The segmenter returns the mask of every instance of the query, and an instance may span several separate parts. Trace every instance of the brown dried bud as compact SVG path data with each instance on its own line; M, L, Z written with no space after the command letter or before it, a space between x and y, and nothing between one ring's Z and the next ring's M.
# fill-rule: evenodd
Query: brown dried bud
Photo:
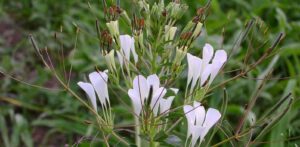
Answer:
M166 17L167 16L167 12L165 8L163 12L162 11L162 16Z
M109 51L112 44L113 40L108 30L105 30L101 32L101 48L105 50L104 53L104 54L108 53L106 52Z
M143 18L138 20L139 29L140 29L144 28L145 22Z
M197 11L197 15L199 16L204 14L205 10L205 8L198 8Z
M191 32L184 32L186 33L182 33L180 37L182 40L187 40L191 37L193 33Z

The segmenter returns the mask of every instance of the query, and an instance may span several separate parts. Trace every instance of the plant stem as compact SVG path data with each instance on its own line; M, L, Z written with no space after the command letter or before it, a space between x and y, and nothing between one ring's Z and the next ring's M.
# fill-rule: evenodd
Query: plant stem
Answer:
M140 129L139 120L138 116L134 116L135 122L135 142L137 146L137 147L141 147L141 139L139 135L140 135Z

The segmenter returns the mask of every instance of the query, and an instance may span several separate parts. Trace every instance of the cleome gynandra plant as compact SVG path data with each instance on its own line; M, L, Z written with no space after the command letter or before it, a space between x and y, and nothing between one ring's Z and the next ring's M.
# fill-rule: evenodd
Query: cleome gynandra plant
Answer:
M210 146L213 139L219 142L215 146L230 142L232 146L245 146L265 133L275 122L275 118L267 122L263 119L257 125L258 129L245 123L251 109L256 101L257 95L253 96L235 132L230 131L228 124L222 122L225 114L227 103L227 95L225 90L223 101L221 108L210 108L205 101L209 101L211 92L216 88L246 74L253 69L272 53L281 38L282 34L259 60L236 76L213 86L213 82L227 63L229 52L222 49L216 50L209 42L196 50L201 51L201 56L190 52L196 39L200 36L204 22L208 16L209 2L203 7L198 9L193 18L186 25L178 27L177 23L183 16L188 7L179 0L174 0L168 3L163 0L152 2L145 0L138 0L132 1L132 16L127 13L126 8L122 8L120 1L110 1L102 0L104 19L96 22L96 28L98 35L100 50L99 58L103 58L106 63L106 67L102 67L88 73L88 78L77 83L80 88L85 92L88 101L76 94L61 78L49 61L49 55L41 52L33 38L31 40L45 64L68 91L91 111L95 119L89 123L101 132L103 144L107 146L114 145L117 141L119 146L126 146L135 145L139 147L172 146ZM133 116L132 127L127 127L132 135L122 135L115 130L115 118L122 114L113 112L113 105L109 102L113 99L119 99L124 107L131 105L128 109ZM120 20L131 30L126 34L121 26ZM252 25L251 21L247 26L243 37L245 37ZM289 95L276 106L282 105L289 97ZM117 98L108 94L117 91ZM265 118L269 118L273 111L269 111ZM186 83L180 83L182 78L186 78ZM258 87L258 94L265 80ZM279 116L288 110L288 106ZM100 27L100 22L105 24ZM175 85L185 85L180 87ZM110 91L108 87L113 87ZM223 135L215 135L219 133Z

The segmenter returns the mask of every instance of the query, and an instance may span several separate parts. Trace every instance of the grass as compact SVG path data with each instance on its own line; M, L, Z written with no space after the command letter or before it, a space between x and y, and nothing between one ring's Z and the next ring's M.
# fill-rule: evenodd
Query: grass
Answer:
M0 88L0 146L19 146L23 143L27 146L38 145L42 146L47 145L61 146L65 144L75 144L82 140L81 146L89 146L90 141L97 133L87 123L92 117L82 105L60 87L49 71L45 69L28 39L29 34L36 36L40 47L47 46L55 58L59 61L63 57L67 58L65 65L67 70L72 67L72 74L61 75L71 79L70 84L72 89L78 89L75 83L96 66L104 67L104 60L99 58L98 43L95 25L95 20L103 17L102 8L98 1L91 1L90 6L85 2L77 2L69 0L54 2L44 2L40 0L15 1L1 0L0 5L0 68L5 74L0 76L1 81ZM244 105L248 102L261 80L256 78L262 77L272 69L272 77L267 81L250 114L251 118L247 118L247 123L260 118L266 112L266 108L272 107L278 101L291 92L294 99L291 110L287 114L263 139L257 142L256 146L272 146L281 147L299 144L298 137L300 133L299 112L300 104L299 99L300 63L299 58L300 38L298 30L300 29L300 5L294 0L263 0L241 1L236 0L220 1L213 0L209 17L206 23L205 31L194 46L193 53L200 53L199 49L206 41L212 44L217 48L223 48L228 51L235 47L232 58L225 68L225 77L219 77L219 81L224 78L232 77L239 73L233 70L241 68L247 68L244 63L244 58L248 48L254 52L248 60L248 65L255 62L272 43L280 32L284 33L284 37L276 49L277 54L268 58L266 62L260 65L253 71L243 77L228 83L225 87L227 89L229 104L226 119L233 127L242 115L245 109ZM127 125L132 123L130 112L115 100L112 105L115 113L122 113L121 117L116 118L117 125ZM198 7L204 6L205 1L200 1L186 1L190 8L185 16L179 24L183 24L191 18ZM223 91L221 87L212 93L211 107L220 105L223 95ZM254 19L254 24L244 41L239 44L235 41L245 29L246 23ZM66 71L61 62L58 62L54 65L63 73ZM95 139L93 144L98 146L101 140ZM42 89L35 85L51 88L56 90ZM122 7L127 8L130 2L124 2ZM284 108L278 108L277 112L283 111ZM62 47L64 51L64 57L60 51ZM129 133L123 132L126 136ZM266 40L266 45L262 47ZM59 145L57 140L60 139ZM216 143L220 140L216 139Z

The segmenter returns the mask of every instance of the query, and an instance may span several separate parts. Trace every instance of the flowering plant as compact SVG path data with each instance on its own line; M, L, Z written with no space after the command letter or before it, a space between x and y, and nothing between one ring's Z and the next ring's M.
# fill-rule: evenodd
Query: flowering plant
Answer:
M208 12L210 2L204 7L198 9L193 19L188 22L182 29L176 23L184 14L188 6L177 0L165 4L163 0L151 4L144 0L133 1L137 13L130 17L125 10L121 8L120 1L109 3L103 0L105 20L105 27L100 28L98 20L96 24L100 47L100 58L105 60L106 64L101 70L97 67L95 71L88 74L88 82L77 82L78 86L84 91L87 96L89 103L74 92L63 81L52 66L40 51L32 37L31 41L48 68L52 70L56 77L67 90L90 110L95 115L95 121L91 123L103 134L103 142L108 146L112 145L110 141L110 135L126 146L133 144L137 146L158 146L167 144L176 146L191 146L210 145L213 137L220 130L228 137L232 132L224 129L223 120L228 100L226 90L224 90L223 103L208 106L211 92L216 88L222 86L228 82L244 75L253 69L269 55L276 46L281 37L267 51L260 59L240 74L213 87L214 81L222 71L230 56L229 51L223 49L217 50L209 43L204 44L202 48L197 48L198 51L202 51L201 57L192 52L193 44L201 34ZM115 101L116 97L108 97L114 90L124 92L117 97L124 104L131 104L130 111L134 120L132 121L133 127L130 131L134 130L134 137L122 136L116 132L115 119L119 114L113 112L113 105L110 101ZM249 103L233 137L225 139L216 145L228 142L235 144L232 140L241 138L250 135L254 127L245 125L245 119L249 116L249 112L258 97L254 96ZM125 34L120 26L121 20L130 28L130 34ZM184 88L178 86L181 78L187 78ZM251 134L250 140L259 139L261 134L259 133L254 139ZM288 95L283 101L291 100ZM244 145L249 143L240 141ZM181 142L184 137L185 143ZM223 105L219 109L218 105ZM109 90L110 85L113 89Z

